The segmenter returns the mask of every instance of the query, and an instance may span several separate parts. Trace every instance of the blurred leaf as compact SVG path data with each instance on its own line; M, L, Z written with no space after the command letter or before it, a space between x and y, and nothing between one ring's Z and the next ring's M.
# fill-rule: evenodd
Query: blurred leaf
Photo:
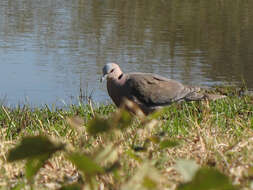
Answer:
M90 135L95 135L99 133L102 133L108 131L112 128L110 123L109 123L108 119L101 118L98 116L96 116L96 117L88 122L87 129L88 133L92 134Z
M245 176L252 179L253 177L253 167L249 167L245 172Z
M192 180L192 179L199 168L199 167L194 160L185 160L181 159L183 160L178 160L175 167L182 176L183 176L184 182L188 182L188 181Z
M61 187L59 190L81 190L82 189L82 185L77 183L73 183L73 184L66 185Z
M102 167L101 167L95 162L87 156L79 153L69 153L67 157L77 168L83 172L83 174L88 175L94 175L99 173L103 173L104 172Z
M107 145L95 155L95 161L98 163L104 162L102 163L109 162L107 161L113 162L118 159L118 156L117 149L113 144L109 144Z
M118 128L123 129L129 126L130 126L130 125L132 122L133 118L131 114L127 111L124 109L120 109L114 114L112 119L114 120L112 121L116 123Z
M133 151L129 150L127 150L126 153L129 157L139 162L142 162L142 158L134 153Z
M179 142L175 140L169 139L167 139L160 142L160 148L162 149L175 147L175 146L179 145Z
M157 187L157 182L149 177L147 176L145 176L142 183L143 186L148 189L156 189Z
M215 169L211 168L202 168L198 170L192 181L188 182L189 183L182 184L176 189L178 190L233 190L238 189L231 184L227 176L226 176Z
M114 171L120 168L120 164L119 161L114 162L112 165L111 165L108 167L107 167L104 169L106 173L109 173Z
M72 117L67 117L66 120L69 125L73 128L79 130L77 131L82 132L84 128L83 129L84 124L84 120L80 117L79 116L76 116Z
M157 187L161 179L161 175L159 174L157 170L151 163L147 162L145 162L139 166L137 171L135 174L127 183L123 184L121 189L123 190L138 189L142 190L143 189L160 189Z
M18 182L18 184L17 184L12 188L10 189L13 190L20 190L24 189L25 185L25 182L21 181L23 182Z
M132 149L136 152L143 152L147 151L147 147L145 146L133 146Z
M123 102L121 106L121 110L122 109L126 110L132 113L140 119L141 119L141 120L145 118L145 115L138 105L134 102L130 100L129 101L126 97L125 99L124 97Z
M25 167L26 173L26 177L29 181L33 179L33 178L42 166L44 165L45 161L49 159L50 155L51 154L44 154L37 158L29 159L27 161Z
M147 116L149 117L147 119L153 120L151 119L157 119L161 116L166 112L167 108L166 107L161 109L160 109L154 112Z
M158 144L160 141L162 139L158 136L152 135L154 136L149 137L148 139L155 144Z
M10 162L23 159L34 158L40 156L44 154L51 154L59 150L65 149L63 144L57 145L51 142L47 137L43 136L35 136L33 137L26 137L22 139L21 143L9 151L7 159Z

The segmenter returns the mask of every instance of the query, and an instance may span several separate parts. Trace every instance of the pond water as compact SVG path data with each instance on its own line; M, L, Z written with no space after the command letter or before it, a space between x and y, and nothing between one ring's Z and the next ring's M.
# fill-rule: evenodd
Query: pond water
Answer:
M60 106L64 104L76 103L81 89L95 101L105 103L110 101L106 91L106 85L99 82L103 65L108 62L118 62L125 72L136 71L157 73L184 83L209 86L233 84L238 85L245 83L249 88L253 88L253 1L247 0L151 0L109 0L105 1L99 0L0 0L0 96L4 103L10 105L29 103L33 105L54 104Z

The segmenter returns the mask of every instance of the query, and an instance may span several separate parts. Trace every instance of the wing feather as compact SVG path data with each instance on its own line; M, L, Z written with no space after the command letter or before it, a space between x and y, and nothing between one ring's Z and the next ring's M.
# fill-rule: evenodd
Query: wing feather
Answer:
M190 93L191 93L191 89L186 87L182 84L174 80L168 79L164 77L157 75L149 73L129 73L125 84L130 91L128 94L130 99L138 101L146 106L159 106L171 104L173 102L178 101L184 98Z

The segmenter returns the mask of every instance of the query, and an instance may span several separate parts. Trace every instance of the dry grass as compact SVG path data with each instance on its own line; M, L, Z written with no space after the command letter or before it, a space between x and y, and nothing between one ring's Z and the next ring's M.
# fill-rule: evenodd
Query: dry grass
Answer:
M112 130L104 134L94 136L89 134L86 127L95 114L99 114L106 118L116 110L111 106L104 106L94 109L89 106L73 106L68 110L51 110L47 108L36 109L24 108L9 109L2 107L0 114L1 119L0 162L0 186L9 189L22 181L26 183L25 187L29 189L25 179L24 166L24 161L8 163L6 157L8 150L16 145L23 136L30 135L45 134L55 141L60 141L67 144L67 150L83 152L104 167L108 169L117 168L111 172L96 176L96 189L144 189L143 179L150 183L153 189L176 189L180 183L185 181L184 177L176 168L177 161L181 159L194 160L198 165L216 169L228 176L234 185L241 189L252 189L253 171L253 110L252 106L253 98L249 96L240 97L233 96L213 102L185 103L168 107L161 116L148 122L140 122L137 118L126 130ZM86 184L86 180L74 165L67 160L63 152L58 152L41 168L35 178L33 188L38 189L57 189L64 185L79 181L81 185ZM161 142L169 141L175 144L169 146L161 146ZM159 182L153 184L153 180Z

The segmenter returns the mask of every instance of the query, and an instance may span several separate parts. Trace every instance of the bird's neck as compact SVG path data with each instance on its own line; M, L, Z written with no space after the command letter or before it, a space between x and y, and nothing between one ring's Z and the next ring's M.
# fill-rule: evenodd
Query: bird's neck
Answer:
M123 76L123 72L120 70L118 70L114 75L113 77L115 81L116 80L120 81L121 80Z
M107 80L107 82L112 83L114 83L116 85L120 85L124 82L125 76L123 72L119 72L121 73L116 73L118 74L111 77L108 77Z
M123 94L122 93L122 83L118 82L121 81L114 78L110 78L112 79L107 79L107 90L109 95L113 101L116 105L118 107L119 107L122 100L121 99Z

